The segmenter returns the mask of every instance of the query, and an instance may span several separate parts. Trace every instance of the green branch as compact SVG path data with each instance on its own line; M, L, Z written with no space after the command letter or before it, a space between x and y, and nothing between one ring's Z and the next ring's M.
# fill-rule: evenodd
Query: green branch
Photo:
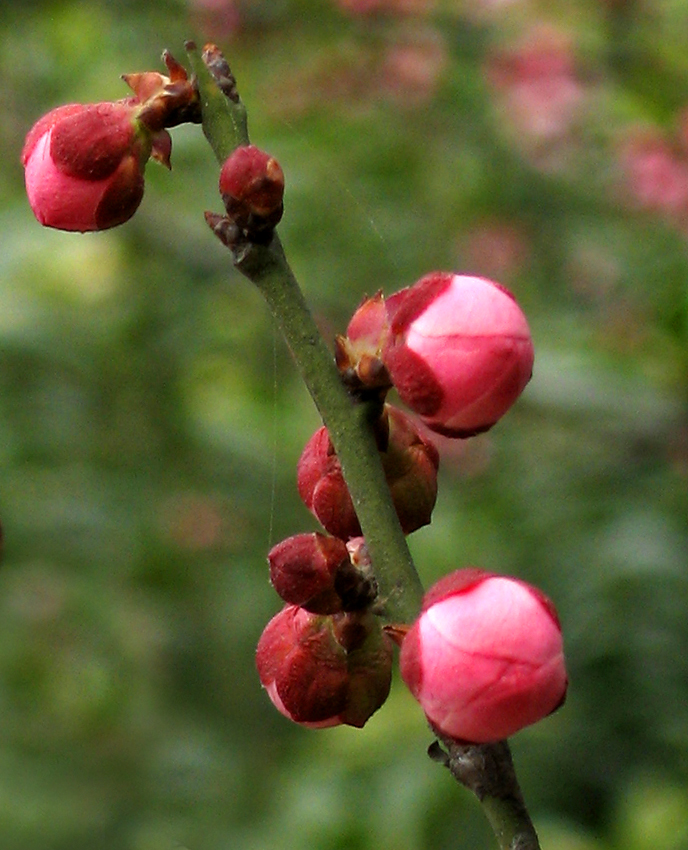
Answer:
M383 604L383 615L389 622L410 623L418 616L423 590L392 502L370 423L372 409L365 402L354 403L343 384L331 353L321 337L276 234L269 245L247 243L233 250L234 265L261 290L287 342L303 378L327 428L342 469L366 541ZM538 840L521 795L506 741L490 745L464 745L442 737L446 752L436 743L428 750L432 758L448 767L455 778L476 794L499 842L500 850L539 850ZM206 48L202 58L190 42L187 48L200 93L204 132L220 164L238 145L248 144L246 111L238 95L231 71L220 53Z
M435 731L446 749L442 749L437 741L429 748L428 753L433 760L448 768L455 779L474 793L482 805L483 811L495 834L500 850L540 850L537 834L527 810L517 779L508 742L502 741L492 744L462 744Z
M268 246L250 243L234 255L235 265L263 294L287 342L300 372L325 424L341 466L366 542L379 588L384 618L393 622L412 622L418 613L422 596L422 588L393 504L369 421L369 410L365 404L354 404L342 382L332 354L324 343L286 259L279 240L276 236ZM207 67L208 50L202 60L193 45L186 45L197 81L201 98L204 131L220 163L237 145L248 143L245 108L238 97L233 78L227 65L219 60Z

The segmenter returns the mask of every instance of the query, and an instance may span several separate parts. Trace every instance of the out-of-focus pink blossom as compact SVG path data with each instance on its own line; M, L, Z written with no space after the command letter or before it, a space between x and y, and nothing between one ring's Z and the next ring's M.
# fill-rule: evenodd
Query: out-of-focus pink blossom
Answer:
M621 163L625 187L632 202L643 209L682 219L688 216L688 158L656 132L640 133L626 144L621 155Z
M534 353L528 324L514 297L507 289L487 279L444 272L434 272L424 277L413 286L388 298L387 303L390 314L390 333L383 352L383 361L402 400L421 417L429 428L447 436L466 437L491 428L516 400L531 377Z
M241 30L243 22L242 8L237 0L188 0L192 19L197 29L207 37L216 41L229 39L235 36Z
M528 253L528 246L526 238L522 231L514 224L497 221L489 221L478 225L462 236L461 245L467 258L467 265L487 276L502 279L514 274L525 259Z
M550 714L564 702L567 686L561 629L553 604L541 591L519 580L474 569L466 569L450 574L436 584L424 597L421 615L403 639L400 660L402 678L420 704L431 724L442 733L460 741L486 743L503 739Z
M448 63L447 49L443 39L436 30L427 28L416 32L411 36L401 39L387 48L382 60L377 79L377 86L381 93L403 103L414 105L427 100L435 93Z
M352 15L361 16L377 14L416 15L427 14L433 7L436 0L336 0L337 5L346 12Z
M517 133L526 136L520 141L540 145L546 145L555 142L568 134L579 113L585 97L585 88L577 75L573 53L569 40L563 35L548 27L539 27L519 48L494 54L487 67L488 79L495 90L505 118Z

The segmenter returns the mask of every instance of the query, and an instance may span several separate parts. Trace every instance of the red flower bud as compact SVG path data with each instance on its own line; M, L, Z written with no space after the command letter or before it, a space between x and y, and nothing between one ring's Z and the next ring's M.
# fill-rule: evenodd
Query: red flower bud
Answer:
M350 566L349 554L345 543L340 539L317 533L304 533L289 537L272 548L268 555L271 582L283 601L302 606L310 612L323 614L332 613L342 610L342 600L335 588L335 583L340 566Z
M439 455L435 447L420 435L412 420L400 410L386 404L379 427L379 438L382 464L393 501L404 533L408 534L429 523L436 499ZM330 534L345 540L361 534L360 525L337 458L324 425L313 436L306 446L297 466L297 484L302 500Z
M553 604L542 592L522 581L476 569L456 571L438 582L424 597L421 615L403 639L400 657L401 675L433 726L442 733L458 740L476 743L494 742L505 738L551 713L564 702L567 685L561 630Z
M284 189L285 183L284 174L277 160L253 145L237 147L223 164L220 175L219 187L229 218L252 238L263 232L270 233L282 218Z
M286 605L267 625L259 641L256 654L256 662L261 682L276 708L289 719L308 727L319 728L343 724L361 727L386 699L391 685L392 645L373 614L337 614L333 616L320 616L293 605Z
M466 437L487 430L495 424L519 396L532 374L533 348L527 321L511 293L500 285L482 278L436 272L424 277L413 286L386 299L390 320L390 334L383 352L384 363L402 400L420 416L429 428L447 436Z
M70 231L91 231L107 229L127 221L138 208L144 193L143 168L154 147L165 147L170 138L165 131L152 135L135 119L138 106L134 98L117 102L84 105L70 104L53 110L37 122L27 136L22 155L27 193L32 210L42 225Z
M297 485L299 493L305 505L316 517L329 533L343 540L361 535L361 530L350 495L344 481L340 465L330 441L327 429L323 426L314 433L306 445L297 465Z
M382 452L382 463L395 507L404 533L408 534L430 523L437 496L437 475L439 464L439 454L433 443L422 435L411 417L392 405L385 405L383 416L387 418L388 436L386 450Z

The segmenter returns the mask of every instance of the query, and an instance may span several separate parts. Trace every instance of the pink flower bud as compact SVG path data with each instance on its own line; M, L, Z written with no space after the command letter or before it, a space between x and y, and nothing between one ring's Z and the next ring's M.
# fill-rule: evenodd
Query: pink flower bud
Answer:
M392 645L373 614L338 614L331 616L316 615L294 605L286 605L267 625L259 641L256 654L256 662L261 682L276 708L289 719L308 727L319 728L343 724L362 727L368 719L386 700L391 685Z
M388 298L387 305L390 318L390 334L383 353L383 360L401 399L419 415L428 427L446 436L465 437L487 430L494 425L519 396L532 374L533 348L528 324L512 294L502 286L483 278L436 272L424 277L413 286Z
M374 296L364 299L353 315L347 328L346 336L337 336L335 340L335 352L337 365L344 381L352 390L371 389L388 390L391 386L391 381L381 358L382 348L388 332L388 323L387 310L382 292L378 292Z
M301 606L311 612L323 614L333 613L342 610L342 600L334 587L340 567L351 567L347 546L342 540L317 533L304 533L289 537L272 548L268 555L271 582L276 591L284 601Z
M403 639L400 657L401 675L433 726L442 733L458 740L476 743L487 743L503 739L550 714L564 702L567 686L561 629L553 604L541 591L519 580L474 569L465 569L453 573L438 582L424 597L421 615Z
M252 237L263 232L271 232L280 220L283 212L283 200L285 181L284 174L278 162L266 153L253 145L237 147L223 164L220 175L219 187L229 218Z
M404 533L409 534L430 522L437 495L437 475L439 455L435 447L421 435L411 419L401 411L389 405L385 405L377 434L383 467L394 505ZM313 436L306 446L297 466L297 484L302 500L329 533L344 540L361 535L360 525L337 458L324 425Z
M70 104L53 110L38 121L27 136L22 155L28 199L38 221L45 226L71 231L91 231L107 229L122 223L132 216L140 204L144 190L143 169L153 147L153 138L136 120L137 105L134 98L117 102L84 105ZM166 132L160 131L158 141L164 147Z

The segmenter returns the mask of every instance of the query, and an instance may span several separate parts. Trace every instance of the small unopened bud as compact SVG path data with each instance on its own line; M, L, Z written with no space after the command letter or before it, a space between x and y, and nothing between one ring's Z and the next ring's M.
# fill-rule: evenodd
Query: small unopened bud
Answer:
M437 477L439 465L439 453L433 443L420 433L418 426L411 417L392 405L385 405L383 415L387 422L388 434L386 450L382 454L383 467L402 529L408 534L430 523L437 496Z
M391 684L392 644L373 615L368 613L344 613L331 616L320 616L293 605L286 605L267 625L259 641L256 654L256 662L261 682L277 710L295 722L314 729L344 724L361 728L387 698Z
M276 591L284 601L298 605L311 612L323 614L336 612L342 610L342 600L335 587L338 570L350 564L348 549L342 540L317 533L304 533L289 537L272 548L268 555L271 582Z
M297 465L297 484L299 493L304 503L329 533L345 541L351 537L361 536L361 528L336 455L326 428L322 426L313 435L306 445Z
M550 714L564 702L567 681L560 624L552 603L540 590L520 580L475 569L465 569L453 573L440 580L424 597L420 616L408 631L392 628L388 632L401 643L400 668L403 679L423 709L430 723L440 732L457 740L475 743L487 743L503 739Z
M253 145L237 147L223 164L220 175L219 187L228 216L251 239L257 241L270 235L282 216L284 188L285 184L284 174L277 160Z
M382 358L401 399L420 416L428 427L446 436L465 437L487 430L494 425L519 396L532 375L533 347L527 322L513 295L504 287L483 278L435 272L386 300L390 321L390 330Z
M391 382L381 357L381 353L388 331L388 320L384 296L379 292L361 303L350 320L345 336L337 336L335 342L335 352L337 365L344 381L352 390L371 389L388 390L391 386Z

